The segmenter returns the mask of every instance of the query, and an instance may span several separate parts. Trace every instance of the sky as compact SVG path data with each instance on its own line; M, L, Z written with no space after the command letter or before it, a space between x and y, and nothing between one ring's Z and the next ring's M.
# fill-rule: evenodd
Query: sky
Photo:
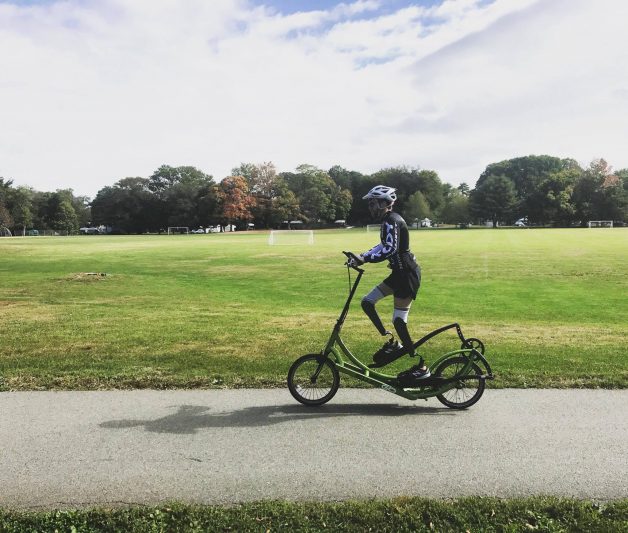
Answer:
M93 198L99 189L131 176L149 177L162 164L194 166L220 180L242 163L273 162L279 171L292 171L303 162L327 169L336 164L365 174L396 165L435 170L445 183L473 185L487 164L530 154L575 158L583 167L601 156L617 169L628 167L628 3L624 0L357 0L308 2L295 0L0 0L0 176L45 192L65 188Z

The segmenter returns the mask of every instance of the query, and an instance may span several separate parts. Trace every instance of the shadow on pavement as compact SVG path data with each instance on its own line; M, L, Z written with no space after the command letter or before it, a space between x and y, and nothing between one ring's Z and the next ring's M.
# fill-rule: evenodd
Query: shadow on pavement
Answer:
M154 420L123 419L104 422L98 426L108 429L119 429L135 427L143 427L146 431L162 433L191 434L202 428L253 427L260 427L298 420L308 420L337 417L368 416L392 416L397 417L415 415L454 415L458 413L448 408L390 405L392 404L359 404L325 405L318 407L308 407L290 404L274 406L256 406L234 411L210 413L211 407L190 405L178 406L177 412Z

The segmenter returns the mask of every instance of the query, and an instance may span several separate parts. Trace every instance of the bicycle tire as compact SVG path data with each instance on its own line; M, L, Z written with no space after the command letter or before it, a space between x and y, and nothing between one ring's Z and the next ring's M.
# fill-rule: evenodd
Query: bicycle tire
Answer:
M485 389L485 379L478 377L470 377L467 379L461 379L454 388L436 396L439 401L444 405L453 409L465 409L476 403L481 397ZM448 377L452 377L467 364L469 358L461 356L446 359L438 366L434 373L435 376ZM467 376L481 376L482 372L480 368L477 364L473 363L470 372ZM447 368L454 365L458 366L451 375L443 375ZM466 387L468 381L471 384L477 383L477 388ZM471 395L467 395L470 391Z
M331 400L338 390L340 382L340 376L337 369L330 360L318 354L306 354L297 359L290 367L287 378L287 382L290 393L297 401L307 406L319 406ZM318 370L318 376L314 376Z

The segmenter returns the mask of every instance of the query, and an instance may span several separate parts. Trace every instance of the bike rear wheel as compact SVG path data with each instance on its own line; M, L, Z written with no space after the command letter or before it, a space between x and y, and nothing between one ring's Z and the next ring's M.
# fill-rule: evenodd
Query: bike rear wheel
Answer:
M466 376L455 382L454 387L436 396L439 401L444 405L450 408L457 409L465 409L476 403L481 397L485 389L485 379L475 376L481 376L482 372L479 366L473 362L469 372ZM448 358L440 364L433 374L448 379L455 377L464 367L468 363L468 358L461 356Z
M287 379L288 387L293 397L302 404L309 406L316 406L324 404L334 396L339 388L340 378L339 372L330 360L318 354L307 354L296 360L290 368Z

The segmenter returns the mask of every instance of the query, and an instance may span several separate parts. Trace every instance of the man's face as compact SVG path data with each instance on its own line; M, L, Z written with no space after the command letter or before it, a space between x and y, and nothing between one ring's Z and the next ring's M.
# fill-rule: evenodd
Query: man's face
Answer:
M381 220L387 210L387 202L384 200L372 198L368 200L368 205L369 211L373 219L377 220Z

